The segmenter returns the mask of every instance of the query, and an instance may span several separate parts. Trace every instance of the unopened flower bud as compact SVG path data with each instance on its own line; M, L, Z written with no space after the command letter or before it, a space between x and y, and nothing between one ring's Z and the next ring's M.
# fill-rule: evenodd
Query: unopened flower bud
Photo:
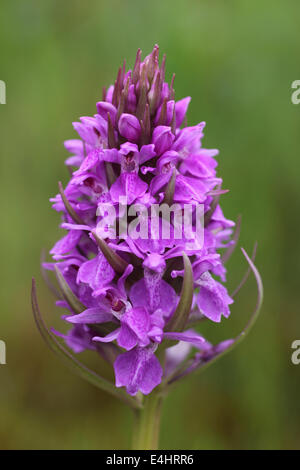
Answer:
M123 113L120 118L118 126L120 134L131 142L137 142L139 139L141 131L141 127L139 122L137 118L134 116L130 114Z

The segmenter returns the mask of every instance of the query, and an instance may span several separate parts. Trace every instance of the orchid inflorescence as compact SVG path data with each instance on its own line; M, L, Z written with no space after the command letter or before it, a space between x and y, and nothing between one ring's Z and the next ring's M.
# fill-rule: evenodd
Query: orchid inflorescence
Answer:
M65 141L65 147L73 155L65 161L71 176L65 190L60 182L58 195L51 200L55 210L62 213L62 227L68 233L56 243L50 252L54 263L43 262L43 269L55 271L60 291L48 280L57 298L56 304L69 312L61 318L71 327L65 334L46 327L39 310L33 282L32 299L35 319L44 338L77 372L96 385L122 399L135 408L142 407L142 395L148 395L154 388L164 390L190 373L205 367L220 357L240 341L254 321L260 306L262 290L260 277L251 259L243 252L256 278L259 289L258 305L245 330L235 338L213 345L197 332L197 324L206 319L219 323L222 316L228 318L233 300L222 283L226 280L225 264L237 242L239 226L225 218L219 204L219 198L225 191L221 187L222 181L216 174L218 150L202 148L204 122L190 127L185 123L190 97L175 102L174 77L169 85L165 80L165 55L160 66L158 57L159 49L156 45L152 52L142 61L139 49L133 69L126 72L125 63L119 70L115 83L103 92L102 101L97 103L97 113L92 117L83 117L72 125L79 135L79 139ZM191 244L188 236L178 237L174 229L174 218L168 222L170 230L167 238L161 236L161 227L166 222L158 213L158 231L149 230L148 237L123 237L119 226L113 237L98 227L104 216L102 208L109 203L116 211L113 224L136 203L143 206L147 215L154 204L175 205L174 212L181 213L188 203L195 212L198 204L203 206L203 242ZM84 365L70 352L79 353L91 349L114 367L115 385ZM194 211L192 213L192 228L196 224ZM121 198L127 202L121 209L119 203Z

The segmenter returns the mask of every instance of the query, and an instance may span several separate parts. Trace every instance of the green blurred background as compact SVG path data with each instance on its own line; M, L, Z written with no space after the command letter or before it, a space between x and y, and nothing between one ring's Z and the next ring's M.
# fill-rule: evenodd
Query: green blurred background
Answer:
M0 338L7 343L7 365L0 365L0 449L28 449L41 448L64 449L129 448L132 420L130 411L113 399L72 375L45 346L34 325L30 304L30 286L32 274L37 277L40 304L49 325L61 326L60 315L38 272L41 248L50 249L61 233L58 227L59 217L51 208L48 199L57 192L57 180L66 182L68 177L64 164L67 154L62 145L64 139L76 137L70 123L83 115L93 115L103 86L111 83L123 58L131 67L138 46L147 54L157 42L162 52L167 52L167 77L176 72L175 88L178 99L188 95L193 96L187 119L190 124L205 120L207 124L204 146L220 149L219 170L230 193L222 197L225 215L234 219L242 213L241 245L251 252L254 242L258 241L257 264L264 279L265 301L260 319L246 341L202 375L196 375L174 389L166 401L163 414L161 440L162 448L205 449L300 448L300 368L291 363L291 342L300 338L300 299L299 295L300 263L299 177L300 107L291 103L291 82L300 78L299 1L218 0L112 1L78 0L0 1L0 78L7 84L7 105L0 105L1 193L1 295ZM229 320L203 326L203 331L212 342L236 335L245 323L256 302L255 282L251 279L237 297ZM231 292L247 267L239 249L228 264L228 285ZM105 374L111 374L107 368L88 354L86 359Z

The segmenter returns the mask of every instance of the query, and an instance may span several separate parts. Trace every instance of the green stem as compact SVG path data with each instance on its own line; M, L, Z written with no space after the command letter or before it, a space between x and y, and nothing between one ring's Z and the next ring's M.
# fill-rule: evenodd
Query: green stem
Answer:
M133 450L157 450L158 447L160 424L161 411L163 398L161 394L154 391L151 395L145 396L143 408L135 411L135 421L133 441Z

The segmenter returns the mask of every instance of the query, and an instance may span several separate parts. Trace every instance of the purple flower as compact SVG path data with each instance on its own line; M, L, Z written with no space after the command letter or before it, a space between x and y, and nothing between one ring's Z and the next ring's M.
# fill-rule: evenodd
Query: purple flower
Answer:
M218 150L202 148L204 122L188 127L185 119L191 97L175 100L173 85L164 81L166 63L158 64L158 45L143 62L139 50L133 70L119 69L116 81L104 93L101 101L97 102L95 116L83 117L72 125L80 138L65 141L65 146L71 155L66 162L72 174L65 189L51 199L54 209L62 214L62 228L68 232L51 249L54 263L45 263L44 267L56 273L64 298L58 300L58 305L68 311L62 320L73 327L67 334L57 333L74 352L78 353L86 349L99 352L114 367L116 387L125 387L128 395L148 394L164 380L185 373L181 369L191 355L187 370L192 370L226 350L233 343L223 342L215 347L189 326L203 317L217 323L230 315L229 306L234 302L216 276L224 283L226 272L220 251L232 246L233 223L225 218L218 200L224 191L220 189L222 181L216 174ZM167 222L161 214L154 217L155 226L149 224L152 206L163 203L171 207L176 203L176 215L181 214L186 204L191 205L191 231L180 237L176 231L175 215ZM145 209L143 222L147 222L144 236L134 237L136 227L130 231L127 238L122 237L120 217L127 216L130 222L133 216L131 210L134 203L143 204ZM190 239L197 222L197 208L202 203L204 210L204 242L191 247ZM107 229L97 230L103 220L107 203L117 212L106 219ZM120 208L119 200L126 197L126 204Z

